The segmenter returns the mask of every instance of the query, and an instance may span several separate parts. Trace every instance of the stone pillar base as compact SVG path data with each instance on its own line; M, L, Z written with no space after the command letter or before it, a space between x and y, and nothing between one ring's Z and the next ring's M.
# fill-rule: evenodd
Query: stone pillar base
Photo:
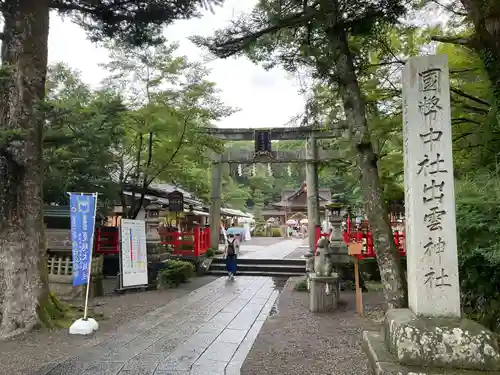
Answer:
M319 276L313 273L310 273L308 278L310 297L310 312L324 312L335 311L338 307L340 288L339 278L337 274L334 274L330 276Z
M408 309L394 309L387 312L384 325L383 334L377 332L363 331L363 347L368 356L374 375L413 375L500 375L500 353L495 334L477 323L467 319L447 318L432 318L418 317Z

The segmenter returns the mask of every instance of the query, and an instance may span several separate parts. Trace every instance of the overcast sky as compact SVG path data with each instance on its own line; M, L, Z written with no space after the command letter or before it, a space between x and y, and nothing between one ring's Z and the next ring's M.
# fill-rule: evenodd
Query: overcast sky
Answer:
M253 64L243 56L239 58L222 60L216 59L207 65L212 71L210 78L222 90L221 97L226 104L242 110L217 124L221 127L277 127L282 126L295 116L303 111L304 97L298 94L299 82L280 69L269 71ZM52 15L49 42L49 62L61 61L82 72L83 80L96 87L105 76L105 72L97 65L107 60L106 50L98 47L87 40L84 32L69 20L63 20L56 15ZM178 41L180 45L179 53L185 55L192 60L202 60L205 53L192 44L187 38L192 35L211 35L215 29L224 27L229 19L251 9L257 0L226 0L224 7L215 9L215 14L206 13L203 18L177 22L165 31L169 41Z

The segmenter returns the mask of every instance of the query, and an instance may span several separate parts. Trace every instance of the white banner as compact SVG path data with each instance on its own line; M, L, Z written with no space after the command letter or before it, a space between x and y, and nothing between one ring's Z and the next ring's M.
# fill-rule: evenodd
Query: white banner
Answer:
M148 284L147 259L147 250L146 239L145 222L140 220L121 219L121 261L122 287L128 287Z

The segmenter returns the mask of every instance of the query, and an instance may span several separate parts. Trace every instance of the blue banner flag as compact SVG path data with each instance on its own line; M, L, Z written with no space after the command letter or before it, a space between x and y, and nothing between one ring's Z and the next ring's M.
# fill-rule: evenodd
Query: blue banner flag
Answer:
M91 260L94 235L96 207L96 194L92 194L70 193L70 210L71 230L72 246L73 268L73 286L78 286L88 284L89 270Z

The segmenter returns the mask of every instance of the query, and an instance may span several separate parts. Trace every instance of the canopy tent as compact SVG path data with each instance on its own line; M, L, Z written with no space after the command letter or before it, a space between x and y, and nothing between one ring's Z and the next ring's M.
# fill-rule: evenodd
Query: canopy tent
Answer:
M297 212L289 217L291 219L292 219L296 220L300 222L303 219L307 218L307 215L301 212Z

